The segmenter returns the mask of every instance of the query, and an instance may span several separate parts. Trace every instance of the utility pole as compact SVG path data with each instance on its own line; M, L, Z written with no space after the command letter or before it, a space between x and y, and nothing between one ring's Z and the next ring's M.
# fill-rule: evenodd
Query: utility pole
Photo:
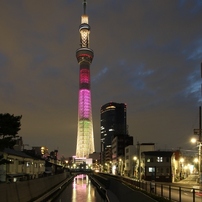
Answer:
M201 150L202 144L201 140L202 142L202 138L201 135L202 137L201 124L201 105L199 108L199 129L194 129L194 134L199 136L198 139L198 143L199 149L198 153L199 159L198 165L199 167L198 172L199 170L199 183L201 187L202 183L202 176L201 161ZM202 77L202 62L201 64L201 79ZM202 89L201 87L201 91L202 93Z
M202 177L201 162L201 133L202 135L201 130L201 105L199 108L199 182L201 185L202 181ZM201 64L201 79L202 77L202 62Z
M198 141L197 139L198 147L199 147L198 150L198 174L199 182L201 185L202 181L202 177L201 162L201 145L202 147L201 141L201 137L202 133L201 128L201 105L199 108L199 129L194 129L194 134L197 135L198 135Z
M200 185L202 181L202 177L201 164L201 105L199 108L199 181Z
M139 160L138 165L138 179L140 183L141 179L141 149L140 144L141 143L137 142L137 148L138 152L137 150L138 154L138 162Z

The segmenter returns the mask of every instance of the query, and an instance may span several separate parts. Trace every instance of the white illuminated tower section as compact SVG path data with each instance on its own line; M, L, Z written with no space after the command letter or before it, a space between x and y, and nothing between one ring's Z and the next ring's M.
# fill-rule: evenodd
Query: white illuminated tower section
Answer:
M86 0L84 0L83 3L84 12L82 16L81 17L81 25L79 26L80 38L80 47L81 48L77 49L76 54L77 60L80 66L79 81L79 86L78 109L78 123L77 136L76 157L79 158L88 158L90 154L94 152L95 151L94 146L94 137L93 128L91 104L91 100L90 79L90 65L93 59L93 52L94 51L89 48L89 43L90 27L88 23L88 17L86 14Z

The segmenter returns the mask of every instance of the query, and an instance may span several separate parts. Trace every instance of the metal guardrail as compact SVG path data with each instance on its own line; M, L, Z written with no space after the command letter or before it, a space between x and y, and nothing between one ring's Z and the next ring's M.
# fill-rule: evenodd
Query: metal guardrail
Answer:
M202 189L198 186L177 186L176 184L168 183L164 184L159 182L155 182L155 184L153 188L151 190L151 182L149 181L141 181L130 178L119 176L114 176L114 178L118 179L130 186L134 188L139 189L145 191L150 194L153 194L159 197L164 198L170 201L183 202L201 202L202 200Z
M168 201L183 202L201 202L202 200L202 186L189 186L183 185L183 186L172 183L167 183L155 182L154 188L152 190L151 187L151 182L149 181L140 181L133 178L126 177L117 175L113 175L106 173L98 173L102 176L115 179L120 181L124 183L132 188L137 189L144 191L150 195L155 195L159 197Z

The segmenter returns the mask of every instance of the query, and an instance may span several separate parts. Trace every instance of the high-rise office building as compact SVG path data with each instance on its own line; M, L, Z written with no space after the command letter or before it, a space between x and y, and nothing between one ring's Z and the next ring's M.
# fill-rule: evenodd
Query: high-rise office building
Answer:
M90 78L90 65L93 59L94 54L92 49L89 48L89 43L90 27L88 23L88 17L86 14L86 0L84 0L83 3L83 8L84 12L82 16L81 17L81 25L79 26L80 38L80 47L81 48L77 49L76 54L77 60L80 66L79 80L79 84L78 107L78 123L77 134L76 157L78 158L88 158L89 154L94 152L95 151L94 146L94 136L93 129L92 112L91 101Z
M112 141L114 137L122 135L127 135L127 129L126 110L126 104L122 103L119 103L111 102L102 106L100 111L101 119L101 152L105 150L107 149L105 148L111 147Z

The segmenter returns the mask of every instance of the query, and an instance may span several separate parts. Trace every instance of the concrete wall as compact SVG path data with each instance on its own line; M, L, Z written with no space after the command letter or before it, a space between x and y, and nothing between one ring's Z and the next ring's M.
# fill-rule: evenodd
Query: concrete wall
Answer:
M3 202L25 202L32 201L32 199L36 198L45 193L52 188L64 180L68 177L69 177L69 173L65 172L65 173L54 175L52 176L25 181L21 181L14 183L4 183L0 184L0 201Z

